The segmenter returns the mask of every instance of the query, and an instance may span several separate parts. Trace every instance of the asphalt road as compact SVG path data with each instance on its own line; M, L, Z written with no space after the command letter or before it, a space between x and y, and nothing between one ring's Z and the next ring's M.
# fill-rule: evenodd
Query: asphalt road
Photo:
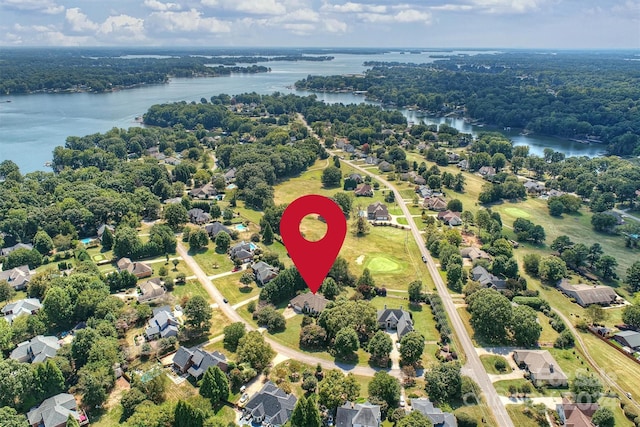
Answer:
M344 162L366 174L375 178L394 192L396 202L404 214L409 224L412 234L423 257L427 260L426 264L435 284L451 322L465 353L467 361L463 368L463 373L469 376L477 383L484 394L486 400L494 415L499 426L515 427L482 365L481 361L458 313L446 286L430 254L426 248L421 233L414 220L399 191L389 182L378 175L348 161L342 160Z

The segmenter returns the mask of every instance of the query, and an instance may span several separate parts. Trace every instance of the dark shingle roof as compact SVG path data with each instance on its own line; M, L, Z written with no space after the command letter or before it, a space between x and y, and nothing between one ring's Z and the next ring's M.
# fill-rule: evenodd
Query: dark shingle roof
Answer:
M251 413L253 417L260 417L264 416L267 423L278 426L287 422L294 408L297 401L295 396L287 394L276 386L273 382L269 381L264 385L262 389L249 400L245 407L245 411Z

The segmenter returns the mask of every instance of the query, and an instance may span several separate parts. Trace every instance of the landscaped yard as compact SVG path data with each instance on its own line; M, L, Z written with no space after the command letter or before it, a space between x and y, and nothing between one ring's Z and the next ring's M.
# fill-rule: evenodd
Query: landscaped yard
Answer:
M509 415L515 426L520 427L539 427L539 424L532 418L524 414L525 404L520 404L516 405L514 404L506 405L506 409Z
M242 271L213 280L214 284L217 288L229 302L232 305L250 298L259 294L260 288L253 281L248 287L241 284L239 280L244 272Z
M512 369L509 364L507 360L503 357L499 355L481 355L480 358L481 361L485 370L490 374L498 375L511 373ZM503 361L505 368L499 371L496 366L496 362Z
M171 292L176 298L179 301L185 298L189 299L196 295L199 295L203 297L208 301L212 301L209 295L204 288L196 278L191 280L187 280L184 285L176 284L173 291Z
M202 250L197 253L192 255L193 257L205 273L210 276L226 272L233 269L234 265L227 254L218 254L215 250L215 243L210 242L206 251Z

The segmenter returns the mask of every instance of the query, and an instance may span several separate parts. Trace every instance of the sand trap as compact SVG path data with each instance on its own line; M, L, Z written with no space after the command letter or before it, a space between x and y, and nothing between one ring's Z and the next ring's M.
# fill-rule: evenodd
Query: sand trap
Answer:
M356 264L361 265L364 261L365 257L364 255L361 255L355 260Z

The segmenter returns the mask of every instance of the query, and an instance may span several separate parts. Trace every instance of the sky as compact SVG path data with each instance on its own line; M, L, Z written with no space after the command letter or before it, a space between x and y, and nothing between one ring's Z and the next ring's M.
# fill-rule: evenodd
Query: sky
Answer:
M0 46L114 46L301 47L424 47L591 49L640 49L640 0L353 0L66 0L0 0Z

